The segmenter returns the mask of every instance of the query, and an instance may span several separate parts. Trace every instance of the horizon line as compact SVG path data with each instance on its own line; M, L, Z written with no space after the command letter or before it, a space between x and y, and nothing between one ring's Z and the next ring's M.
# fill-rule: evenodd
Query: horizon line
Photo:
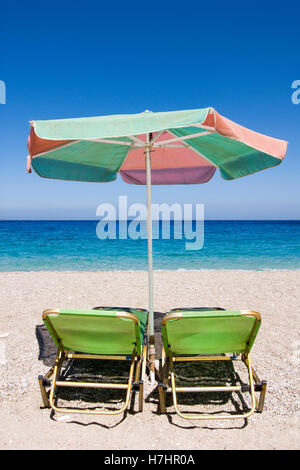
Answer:
M99 219L1 219L0 217L0 222L98 222L102 220L101 218ZM287 219L203 219L204 222L234 222L266 222L290 222L294 221L296 222L300 222L300 218L296 219L292 219ZM121 222L125 220L115 219L104 219L110 221L114 221ZM132 221L137 219L132 218L131 219L127 219L127 221ZM175 221L178 219L169 219L169 221ZM139 220L140 223L147 220ZM159 219L159 221L163 221L165 219ZM191 220L196 221L196 218ZM154 218L153 221L157 221Z

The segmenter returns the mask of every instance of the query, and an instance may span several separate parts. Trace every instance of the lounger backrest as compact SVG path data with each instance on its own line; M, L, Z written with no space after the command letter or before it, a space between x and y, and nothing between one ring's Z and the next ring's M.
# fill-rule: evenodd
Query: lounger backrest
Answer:
M136 343L137 353L140 354L142 346L147 314L137 316L130 313L112 309L108 310L59 310L55 311L45 311L43 315L43 320L56 344L61 343L62 347L70 351L94 354L111 355L130 355Z
M220 311L222 310L197 312L184 310L169 314L164 317L162 321L162 332L165 350L168 354L169 346L174 354L211 354L234 353L241 353L250 351L261 323L260 315L255 312L245 311Z

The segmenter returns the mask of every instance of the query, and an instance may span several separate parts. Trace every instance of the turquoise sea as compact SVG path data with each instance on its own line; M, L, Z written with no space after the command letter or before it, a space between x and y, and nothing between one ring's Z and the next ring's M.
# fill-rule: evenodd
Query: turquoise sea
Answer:
M0 221L0 271L38 271L67 270L93 271L114 270L147 270L147 240L143 239L112 239L100 240L96 234L96 228L99 221ZM186 239L158 239L153 241L154 269L165 270L237 269L251 270L300 269L300 221L206 221L204 225L204 244L202 249L190 251L185 249Z

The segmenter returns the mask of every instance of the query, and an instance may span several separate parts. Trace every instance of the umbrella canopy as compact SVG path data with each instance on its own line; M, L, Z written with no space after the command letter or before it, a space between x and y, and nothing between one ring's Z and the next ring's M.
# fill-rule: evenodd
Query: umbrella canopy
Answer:
M28 143L29 154L27 168L30 173L32 168L42 177L66 180L93 182L113 182L119 173L126 183L140 185L147 184L148 228L149 313L149 328L150 342L154 340L152 271L152 232L151 209L151 185L168 184L196 184L208 182L219 168L222 178L230 180L251 174L280 164L286 154L287 142L259 134L237 124L222 116L212 108L204 108L184 111L132 114L71 119L32 121Z
M121 115L41 121L32 121L28 145L29 150L28 171L32 167L42 177L76 181L107 182L115 180L119 171L124 181L133 184L146 184L145 160L144 156L146 135L152 133L152 142L151 163L152 169L151 184L187 184L204 183L210 180L218 167L223 178L229 180L254 173L261 170L278 165L286 154L287 142L262 135L245 128L220 115L212 107L194 110L156 113L148 112L131 115Z

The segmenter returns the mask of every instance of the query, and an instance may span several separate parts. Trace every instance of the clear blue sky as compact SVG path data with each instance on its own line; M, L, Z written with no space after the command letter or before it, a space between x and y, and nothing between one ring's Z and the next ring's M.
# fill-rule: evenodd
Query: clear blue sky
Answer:
M146 110L163 111L198 108L212 106L225 116L256 131L289 141L287 156L282 165L239 180L223 181L218 173L206 185L153 187L153 202L204 203L206 219L300 219L299 171L300 167L300 105L291 104L292 82L300 78L300 51L299 2L207 2L198 1L104 2L86 0L82 2L55 1L49 2L7 2L1 9L1 57L0 80L5 81L7 89L6 105L0 104L0 152L1 160L0 183L0 219L74 219L95 218L96 206L102 202L116 202L118 194L127 194L130 202L145 202L145 188L125 184L119 177L115 183L97 184L47 180L26 172L28 121L34 120L140 112Z

